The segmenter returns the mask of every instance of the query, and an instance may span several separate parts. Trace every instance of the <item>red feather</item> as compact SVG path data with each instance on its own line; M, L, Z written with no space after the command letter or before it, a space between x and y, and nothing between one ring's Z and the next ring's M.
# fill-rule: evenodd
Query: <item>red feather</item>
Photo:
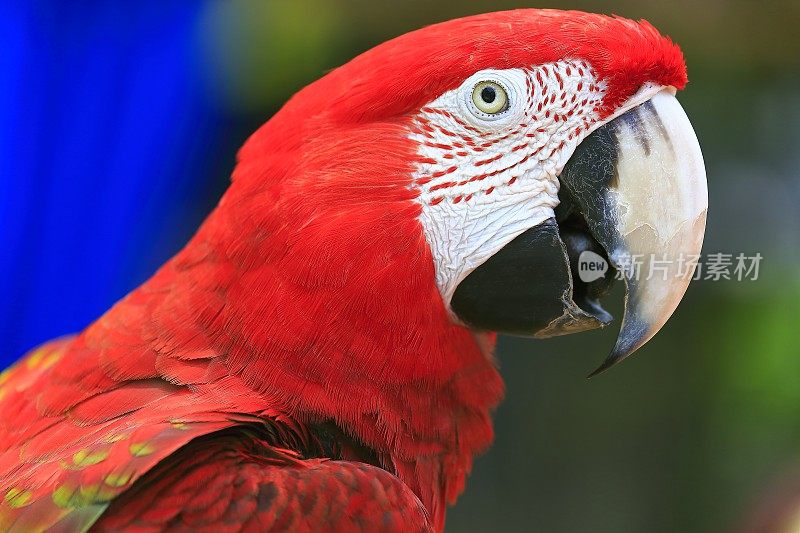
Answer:
M430 531L425 509L417 497L397 478L384 470L363 463L314 459L300 460L290 451L277 449L244 431L236 431L198 439L151 471L132 489L116 499L94 527L93 531L157 531L162 530L193 531L314 532L319 531L342 532L359 531L408 533Z

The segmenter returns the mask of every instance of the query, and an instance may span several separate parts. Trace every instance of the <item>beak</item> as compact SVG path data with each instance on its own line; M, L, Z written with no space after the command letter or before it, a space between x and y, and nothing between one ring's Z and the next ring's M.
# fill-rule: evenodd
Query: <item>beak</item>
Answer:
M586 137L576 149L560 175L560 203L553 218L524 232L465 278L454 292L450 307L468 325L507 333L546 337L601 327L612 320L599 303L616 277L623 278L626 288L624 316L616 344L594 375L623 360L655 335L676 309L691 280L703 241L708 200L705 170L698 140L685 113L671 91L663 90L644 103L611 120Z

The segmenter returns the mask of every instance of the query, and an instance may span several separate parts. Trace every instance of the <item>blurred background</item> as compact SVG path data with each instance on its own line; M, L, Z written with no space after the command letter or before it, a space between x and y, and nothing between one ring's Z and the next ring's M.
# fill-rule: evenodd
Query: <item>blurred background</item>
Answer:
M769 520L789 524L800 509L800 246L800 4L796 2L593 1L550 1L546 7L573 8L647 19L683 46L692 82L679 96L703 145L709 178L710 206L705 252L763 254L758 280L696 281L667 327L635 357L594 380L583 379L613 345L616 329L545 341L502 338L497 352L509 392L496 415L497 443L477 462L466 492L448 515L447 531L685 532L734 531ZM148 276L186 241L225 190L238 146L297 90L353 56L389 38L427 24L464 15L533 4L507 1L294 1L217 1L180 2L18 1L0 5L0 369L41 341L81 329ZM781 502L794 497L799 505L783 508Z

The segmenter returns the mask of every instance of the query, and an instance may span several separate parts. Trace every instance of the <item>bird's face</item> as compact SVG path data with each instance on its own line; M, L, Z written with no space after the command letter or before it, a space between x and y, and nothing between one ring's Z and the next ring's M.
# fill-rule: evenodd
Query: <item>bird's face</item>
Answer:
M681 51L647 23L577 12L518 10L454 20L409 33L372 49L301 91L242 150L233 189L258 191L269 186L269 193L252 193L259 201L236 217L237 234L250 223L260 245L243 263L253 264L279 257L280 271L298 286L325 287L330 324L364 321L361 329L385 333L390 317L402 325L453 324L478 330L544 337L602 327L612 319L599 303L619 270L628 290L620 335L605 367L627 356L653 336L677 307L692 274L691 263L702 243L707 202L704 167L698 141L674 94L687 83ZM331 307L330 293L350 308ZM310 296L319 313L323 308L318 295Z
M606 325L612 318L597 302L610 286L616 269L624 274L628 295L622 329L608 365L630 354L656 333L678 305L691 277L691 269L677 270L680 260L699 253L704 230L707 199L704 168L699 145L689 121L675 97L675 88L648 81L604 117L600 112L607 86L587 61L563 60L522 68L480 70L421 108L415 117L410 137L418 143L418 160L414 177L422 209L420 218L436 264L436 282L455 319L475 328L544 337L591 329Z

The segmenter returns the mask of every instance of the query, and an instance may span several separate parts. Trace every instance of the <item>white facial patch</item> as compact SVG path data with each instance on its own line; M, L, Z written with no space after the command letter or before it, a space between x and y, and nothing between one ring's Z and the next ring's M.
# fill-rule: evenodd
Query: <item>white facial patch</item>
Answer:
M414 183L420 192L418 200L422 205L421 222L435 262L437 285L448 307L457 285L470 273L521 233L554 216L559 184L557 177L581 140L598 125L597 107L601 104L605 90L588 64L580 61L560 61L529 69L483 70L468 78L460 87L445 93L421 109L415 118L410 136L419 146ZM490 91L504 91L508 101L504 111L486 114L481 108L490 109L480 98L492 99L496 95ZM491 87L489 94L480 92L487 85Z

